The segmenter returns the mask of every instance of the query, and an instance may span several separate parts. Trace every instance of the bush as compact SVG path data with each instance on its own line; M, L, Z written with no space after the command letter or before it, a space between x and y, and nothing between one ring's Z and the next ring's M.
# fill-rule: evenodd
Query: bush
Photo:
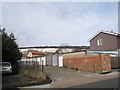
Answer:
M15 63L11 63L12 67L12 73L15 74L19 74L20 70L19 64L17 62Z
M20 74L24 75L24 76L29 78L33 80L39 81L44 80L46 79L46 75L41 71L28 69L21 69Z

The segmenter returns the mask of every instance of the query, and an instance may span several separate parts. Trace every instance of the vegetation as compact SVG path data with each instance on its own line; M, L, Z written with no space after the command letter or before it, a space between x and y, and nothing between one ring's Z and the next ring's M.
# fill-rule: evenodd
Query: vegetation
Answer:
M46 74L39 70L38 72L38 70L34 70L21 68L20 71L20 75L24 75L22 76L26 77L30 78L28 79L34 81L38 81L38 82L46 79Z
M16 44L16 39L13 33L12 32L9 36L5 31L5 27L2 31L0 28L0 36L2 36L2 61L5 62L10 62L12 65L13 69L13 73L18 73L19 70L18 63L17 61L21 59L22 54L19 52L17 42Z
M80 70L77 68L75 68L75 70Z
M77 71L80 69L72 67L70 68Z
M62 67L67 68L67 66L65 65Z
M74 70L74 67L72 67L70 68Z

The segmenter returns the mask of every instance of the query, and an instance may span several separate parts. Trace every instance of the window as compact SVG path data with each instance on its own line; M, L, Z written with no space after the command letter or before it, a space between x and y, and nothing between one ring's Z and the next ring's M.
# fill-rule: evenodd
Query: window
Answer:
M98 45L103 45L103 40L102 39L98 39L97 42Z

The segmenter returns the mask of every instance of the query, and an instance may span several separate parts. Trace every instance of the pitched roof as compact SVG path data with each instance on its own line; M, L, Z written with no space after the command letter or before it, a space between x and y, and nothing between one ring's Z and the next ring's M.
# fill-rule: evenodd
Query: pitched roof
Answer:
M44 52L36 51L29 50L28 52L30 52L34 54L46 54Z
M117 33L108 31L102 30L100 31L98 31L94 36L93 34L93 38L92 36L89 40L90 41L98 35L98 34L103 33L116 36L119 34Z

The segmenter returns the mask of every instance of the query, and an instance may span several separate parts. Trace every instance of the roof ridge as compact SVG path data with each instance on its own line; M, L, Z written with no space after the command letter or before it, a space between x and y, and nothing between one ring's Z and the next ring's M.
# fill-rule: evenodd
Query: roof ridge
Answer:
M110 31L102 30L100 31L103 32L111 34L118 34L118 33Z
M89 41L90 41L99 34L102 33L110 34L113 35L117 36L119 34L115 32L112 32L104 30L101 30L99 31L90 38Z

